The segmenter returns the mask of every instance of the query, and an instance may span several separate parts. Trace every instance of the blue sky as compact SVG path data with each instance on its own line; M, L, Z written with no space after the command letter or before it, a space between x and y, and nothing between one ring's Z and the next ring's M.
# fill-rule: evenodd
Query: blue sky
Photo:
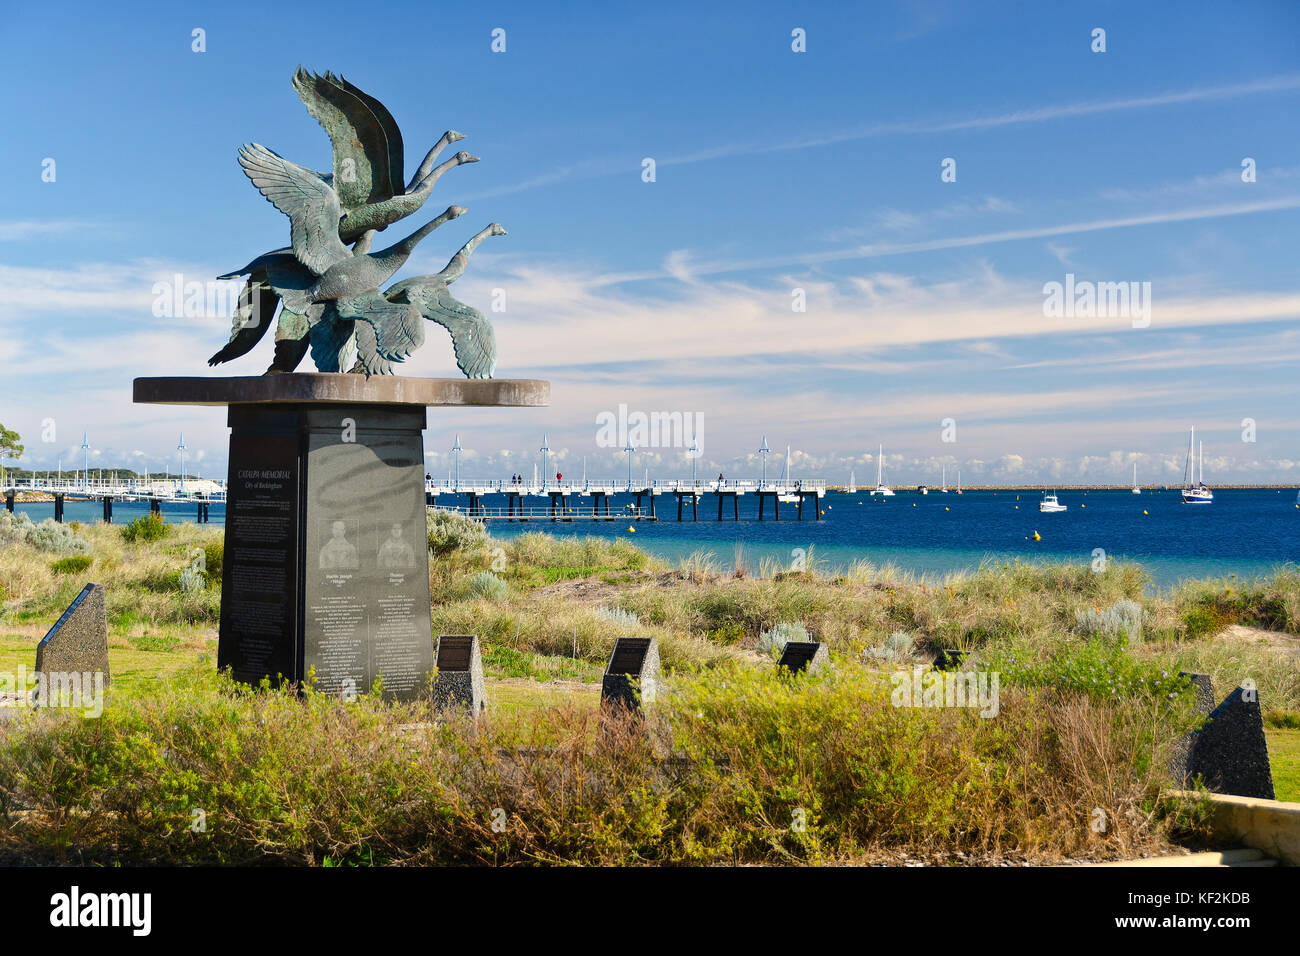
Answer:
M544 410L432 410L426 439L431 471L443 471L455 431L466 448L464 471L493 477L532 469L542 432L567 473L623 474L626 456L596 443L596 415L619 407L703 416L703 469L751 472L762 434L807 476L872 478L879 441L894 483L935 482L944 463L970 482L1126 481L1136 460L1144 481L1178 481L1189 424L1199 426L1209 481L1300 481L1300 428L1295 421L1300 302L1294 255L1300 241L1300 3L913 3L559 4L254 4L16 5L6 11L0 46L11 79L0 91L0 172L7 186L0 210L0 421L24 434L29 468L79 461L82 430L89 430L95 463L174 469L180 430L204 473L224 474L226 429L222 410L132 406L129 381L137 375L260 374L271 344L217 371L205 362L227 337L227 316L154 317L153 285L177 274L204 282L286 242L288 223L253 190L234 160L239 144L255 140L313 169L329 168L329 142L288 86L295 66L340 72L386 104L404 130L408 175L445 128L459 129L482 162L452 170L436 186L427 215L456 202L471 212L428 238L401 275L435 271L470 234L495 219L511 233L480 248L456 295L486 312L495 289L505 290L506 312L492 314L501 350L497 376L551 379L553 404ZM1117 315L1046 316L1044 285L1076 281L1150 284L1150 325ZM456 375L448 339L431 327L430 343L403 368L407 375ZM690 471L679 448L639 451L636 464L664 477ZM423 212L383 235L391 243L427 216ZM492 29L506 30L506 52L491 52ZM791 51L793 29L806 30L806 52ZM192 29L205 30L206 52L192 52ZM956 160L956 181L941 181L943 159ZM1094 28L1106 30L1106 52L1092 52ZM952 418L957 441L942 442L941 421ZM645 157L656 160L655 182L642 179ZM43 160L55 160L55 182L42 181ZM1254 160L1255 182L1242 182L1244 159ZM1244 418L1255 421L1254 442L1242 441Z

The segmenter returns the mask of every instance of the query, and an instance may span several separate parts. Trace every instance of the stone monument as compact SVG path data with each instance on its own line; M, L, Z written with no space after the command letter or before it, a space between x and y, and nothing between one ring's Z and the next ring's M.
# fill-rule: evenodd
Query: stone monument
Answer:
M479 642L478 637L470 635L443 635L438 638L436 650L436 673L433 683L433 701L438 708L445 710L468 708L475 717L486 711L486 698Z
M75 683L78 693L82 693L84 681L95 681L94 675L100 674L101 687L110 684L110 670L108 656L105 588L102 584L88 583L37 645L35 669L38 682L37 703L47 703L40 698L54 698L61 688L69 688Z
M258 191L290 219L290 246L263 254L232 274L247 277L228 344L208 361L212 366L243 356L259 343L279 309L274 359L264 376L221 378L140 378L133 383L136 403L227 406L230 438L225 551L218 663L243 681L313 681L317 691L343 695L369 691L381 677L385 697L408 699L429 690L434 667L425 515L423 439L427 407L544 406L549 402L549 382L495 378L496 336L483 313L450 297L446 287L464 272L473 249L486 237L506 234L495 222L467 241L441 272L397 282L381 290L429 232L466 212L456 205L395 245L371 253L376 232L419 210L444 171L478 159L464 152L435 167L438 152L464 135L449 130L431 150L405 188L401 132L384 106L339 76L297 70L292 87L332 141L333 172L314 172L253 143L240 149L239 163ZM457 363L467 380L396 377L392 369L424 341L425 319L449 330ZM318 372L294 372L309 350Z
M1203 728L1193 736L1186 765L1188 777L1200 776L1212 792L1273 800L1275 796L1258 692L1252 688L1238 687L1210 713Z
M617 640L608 662L602 681L601 707L607 712L622 709L638 715L644 706L654 703L660 678L660 663L657 641L652 638L623 637Z

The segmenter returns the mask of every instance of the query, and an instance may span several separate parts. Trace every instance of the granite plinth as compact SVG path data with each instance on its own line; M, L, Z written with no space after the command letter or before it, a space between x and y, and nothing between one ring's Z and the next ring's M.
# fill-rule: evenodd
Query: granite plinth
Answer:
M442 379L333 373L292 373L275 375L232 377L163 377L134 379L134 402L152 404L239 405L270 403L358 403L383 405L537 407L549 404L550 383L544 380L522 379Z
M311 682L318 691L347 698L380 685L387 698L406 699L429 693L434 672L424 488L423 432L427 407L544 406L549 402L549 383L539 380L418 378L320 373L294 373L264 376L139 378L133 383L136 403L226 405L231 429L218 665L245 682Z

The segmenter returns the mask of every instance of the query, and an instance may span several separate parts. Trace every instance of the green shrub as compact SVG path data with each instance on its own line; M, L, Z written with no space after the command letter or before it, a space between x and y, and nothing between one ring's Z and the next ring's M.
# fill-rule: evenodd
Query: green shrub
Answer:
M122 536L125 541L133 543L138 541L145 542L151 542L159 540L169 534L172 529L165 521L160 514L152 511L147 515L134 519L122 528Z
M213 586L219 586L222 579L224 559L224 541L216 541L205 544L203 548L204 560L204 571L207 576L209 584Z
M487 543L487 534L483 523L459 513L435 508L426 508L426 525L428 546L431 552L439 556L445 556L457 551L473 552L481 549Z
M88 555L73 555L55 561L50 565L53 573L60 575L81 573L90 568L94 559Z
M914 636L904 631L894 631L882 644L867 648L863 653L864 659L890 663L902 663L912 659L916 644Z
M495 602L502 602L509 596L510 590L508 585L494 574L484 571L474 575L468 582L468 590L471 596Z
M1131 644L1140 642L1143 619L1143 610L1140 604L1132 600L1124 599L1103 610L1089 608L1076 613L1076 630L1087 636L1113 640L1124 640Z
M748 633L742 624L723 624L708 632L709 640L728 646L736 645L743 641Z
M616 607L598 607L595 611L597 616L621 628L630 630L641 627L641 622L635 613Z
M761 632L758 642L757 649L760 653L768 654L773 657L779 657L788 641L804 642L810 640L807 630L803 623L799 621L793 622L780 622L770 629L766 629Z
M1003 691L998 719L989 721L964 708L891 707L888 682L852 666L783 682L773 668L729 667L720 672L685 674L636 730L612 718L603 724L597 708L560 707L522 715L500 712L490 721L436 719L426 704L387 705L367 695L348 703L322 695L237 687L230 678L181 674L150 695L113 697L98 721L64 711L25 716L22 732L0 734L0 811L31 810L5 832L9 856L93 863L335 863L668 865L821 863L879 858L881 851L942 858L1058 854L1112 858L1161 849L1161 818L1151 813L1166 759L1155 744L1179 732L1144 702L1100 702L1048 692ZM198 808L219 808L220 824L195 833L189 825ZM1109 827L1100 835L1086 825L1092 807L1105 807ZM492 807L504 809L505 830L493 829ZM683 759L656 759L662 747Z
M91 550L88 542L77 536L74 528L48 518L39 523L33 523L26 513L10 514L6 511L0 511L0 544L27 544L39 550L52 553L85 553Z

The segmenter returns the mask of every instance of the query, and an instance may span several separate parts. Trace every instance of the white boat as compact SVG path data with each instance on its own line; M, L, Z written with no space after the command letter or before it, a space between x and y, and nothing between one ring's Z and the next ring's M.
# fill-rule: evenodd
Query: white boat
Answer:
M960 473L960 468L957 472L956 490L956 494L960 495L964 493L961 488Z
M1141 490L1137 481L1137 467L1135 462L1134 467L1133 487L1131 490L1132 494L1141 494Z
M847 493L853 494L857 492L855 477L855 473L851 470L849 484L847 489Z
M917 491L917 493L921 495L929 495L929 490L926 485L919 485Z
M1045 494L1039 505L1039 510L1044 513L1061 512L1066 511L1068 506L1060 503L1056 494L1054 492L1051 494Z
M877 460L878 467L877 485L871 494L885 496L894 496L894 492L884 484L883 477L883 445L879 445Z
M792 479L790 473L790 446L787 445L785 460L782 476L778 483L782 487L788 488L792 483ZM779 502L794 503L798 503L801 499L798 494L788 493L780 493L777 497Z
M949 493L949 490L946 485L946 466L944 466L942 470L942 483L940 493Z
M1195 473L1196 469L1192 457L1193 448L1195 447L1194 426L1191 427L1189 435L1189 446L1185 466L1184 486L1181 492L1182 503L1193 504L1213 504L1213 491L1203 482L1203 442L1200 447L1199 464L1199 479Z

